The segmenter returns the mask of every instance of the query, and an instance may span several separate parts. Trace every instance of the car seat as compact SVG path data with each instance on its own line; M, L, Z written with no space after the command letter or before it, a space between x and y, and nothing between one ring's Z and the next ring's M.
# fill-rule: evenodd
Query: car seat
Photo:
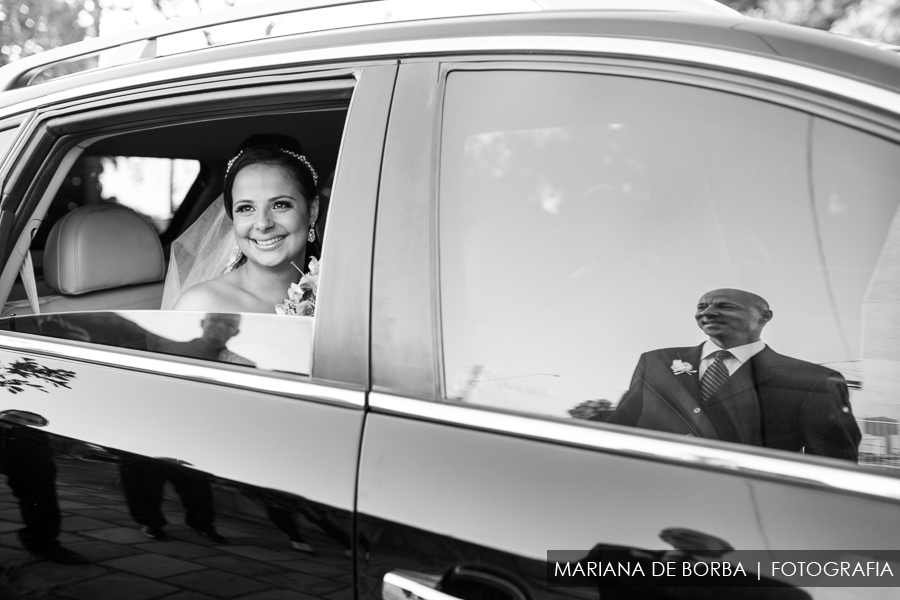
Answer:
M59 295L41 297L38 302L41 313L126 309L159 309L162 295L165 264L163 251L157 232L149 222L132 210L116 204L95 204L77 208L64 216L52 227L44 252L44 279L46 286ZM2 316L32 314L28 301L16 301L5 306Z

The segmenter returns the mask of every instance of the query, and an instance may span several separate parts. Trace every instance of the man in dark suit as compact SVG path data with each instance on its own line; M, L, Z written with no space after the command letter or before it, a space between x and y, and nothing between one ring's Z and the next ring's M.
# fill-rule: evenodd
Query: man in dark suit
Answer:
M668 432L856 461L861 434L850 408L846 383L841 374L825 367L778 354L759 339L763 328L774 316L765 300L749 292L732 289L710 291L699 300L695 319L709 339L699 346L655 350L642 355L633 376L631 385L608 422Z

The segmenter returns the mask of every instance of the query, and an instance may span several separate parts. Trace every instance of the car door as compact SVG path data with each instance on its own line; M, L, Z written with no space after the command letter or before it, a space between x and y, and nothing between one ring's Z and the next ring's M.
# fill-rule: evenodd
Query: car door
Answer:
M852 108L822 110L819 96L743 74L710 75L651 60L532 57L408 61L401 65L388 135L378 212L372 308L372 390L360 465L358 504L360 537L368 542L358 581L363 598L537 598L600 597L705 597L703 590L656 582L657 590L634 590L635 578L587 578L567 588L547 567L561 556L595 562L609 556L655 558L685 552L700 561L738 551L822 550L884 558L897 548L898 480L866 465L893 464L893 454L883 450L898 402L896 345L880 342L896 328L875 301L896 302L886 287L897 233L896 162L900 155L896 125L879 129ZM655 348L703 344L694 316L698 297L717 288L739 288L767 297L775 316L762 335L771 350L818 364L835 381L849 380L850 406L830 399L830 425L847 439L818 452L838 457L845 449L861 462L804 454L701 438L704 430L686 434L605 423L625 393L651 378L635 367ZM877 588L838 589L823 578L801 581L775 577L770 582L792 597L883 597ZM666 364L652 376L667 386L685 382L697 365ZM699 406L677 417L690 424L707 409ZM755 588L740 597L771 597L772 590ZM717 590L710 597L725 597L738 590Z
M232 129L310 124L309 138L339 117L335 153L340 152L333 182L324 253L320 298L316 318L249 314L228 316L187 312L116 309L9 316L0 323L2 468L10 483L0 491L3 510L2 559L9 593L87 598L218 597L278 598L303 597L354 598L355 483L368 377L368 302L374 212L381 151L396 68L390 61L339 67L296 67L242 77L211 78L173 90L164 84L124 100L114 93L61 106L44 106L30 133L31 142L4 190L17 198L19 217L12 232L28 249L30 215L46 216L79 153L125 145L155 157L150 145L204 144L188 135L203 130L227 136ZM183 343L219 326L227 320L228 353L212 361L198 359ZM4 276L6 294L20 266L9 261ZM103 291L63 297L67 303L89 302Z

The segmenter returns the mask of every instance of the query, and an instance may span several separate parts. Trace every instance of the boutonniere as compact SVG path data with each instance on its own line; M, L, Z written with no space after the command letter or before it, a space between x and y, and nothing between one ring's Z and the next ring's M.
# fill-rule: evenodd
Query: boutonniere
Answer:
M673 372L676 376L682 374L692 374L697 372L695 371L690 363L675 359L672 364L671 368Z

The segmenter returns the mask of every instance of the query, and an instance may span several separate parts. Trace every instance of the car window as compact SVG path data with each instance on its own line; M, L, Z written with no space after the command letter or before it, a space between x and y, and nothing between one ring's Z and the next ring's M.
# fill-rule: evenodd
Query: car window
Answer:
M33 251L42 249L50 230L62 216L82 206L101 203L112 203L128 207L145 217L161 234L166 231L171 220L200 171L200 162L196 160L132 156L109 156L83 155L71 167L37 233L32 247Z
M34 302L28 298L24 279L14 288L0 318L0 329L167 355L206 360L264 370L309 375L311 371L315 311L324 305L316 299L318 272L298 263L294 287L285 285L281 306L290 316L277 315L274 301L269 314L245 313L241 314L170 310L179 296L176 292L162 311L167 285L183 292L200 282L223 275L235 255L236 241L223 207L222 187L226 166L240 143L252 134L276 131L295 137L303 145L304 159L318 173L323 195L328 197L343 133L350 98L344 85L330 107L319 102L312 112L299 108L293 113L248 115L221 121L198 120L118 133L89 146L69 165L56 190L47 190L34 218L42 222L30 245L40 316L32 316ZM307 246L307 258L321 255L328 202L324 199L315 237L303 228L302 237ZM183 270L190 251L210 265L209 273L197 281L182 279L186 271L172 268L176 261ZM160 235L171 221L201 245L187 245Z
M900 412L897 307L898 198L900 149L895 143L790 108L728 93L675 83L605 75L517 71L450 72L444 99L440 168L440 282L446 399L557 417L570 417L854 460L875 463L891 462ZM724 367L724 383L708 392L704 377L711 366L710 381ZM716 340L739 355L716 357ZM761 332L762 346L740 328Z
M200 170L200 161L193 160L138 157L127 157L104 156L99 159L101 170L97 175L103 201L116 202L133 209L150 219L160 233L166 232L170 222Z

